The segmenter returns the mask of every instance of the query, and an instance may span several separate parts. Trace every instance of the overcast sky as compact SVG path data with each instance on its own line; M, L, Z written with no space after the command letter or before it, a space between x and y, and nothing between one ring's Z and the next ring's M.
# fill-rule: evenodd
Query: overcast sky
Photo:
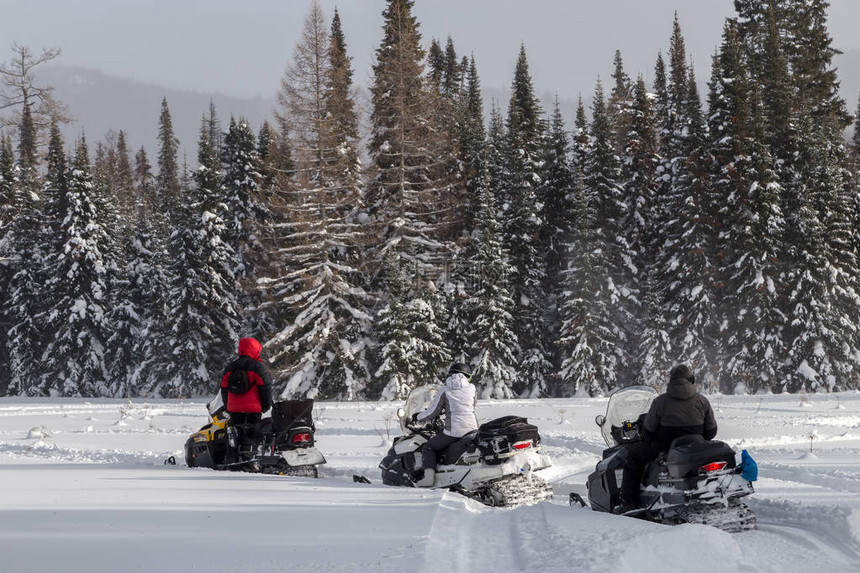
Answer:
M60 64L85 66L130 79L172 87L241 96L273 96L299 34L311 0L0 0L0 59L9 60L12 42L27 44L35 52L46 46L62 48ZM615 49L621 49L627 73L635 78L641 72L650 81L658 51L666 52L676 9L700 80L706 80L710 72L710 57L718 43L724 18L733 13L733 0L415 0L415 10L426 47L434 36L444 43L450 34L459 56L474 54L484 88L508 89L520 44L524 42L538 92L557 92L562 99L591 94L597 75L609 79ZM358 82L367 86L376 48L380 44L384 0L320 0L329 19L338 7ZM859 48L860 0L832 0L828 25L836 47L845 51Z

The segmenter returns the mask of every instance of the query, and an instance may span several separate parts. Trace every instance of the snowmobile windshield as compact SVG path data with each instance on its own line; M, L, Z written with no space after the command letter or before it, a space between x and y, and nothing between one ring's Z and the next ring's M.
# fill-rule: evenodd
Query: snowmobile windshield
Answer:
M641 414L646 413L650 407L651 403L658 394L654 388L647 386L630 386L616 391L610 396L607 406L607 411L604 423L600 426L602 434L607 445L611 447L619 444L612 434L612 427L621 428L625 422L635 422Z
M405 424L412 416L412 415L423 411L432 401L441 388L439 384L427 384L415 388L408 394L404 408L405 414L400 420L401 429L404 433L407 432Z
M210 416L214 418L214 417L220 410L224 409L224 406L221 394L221 392L217 392L215 396L207 405L207 410Z

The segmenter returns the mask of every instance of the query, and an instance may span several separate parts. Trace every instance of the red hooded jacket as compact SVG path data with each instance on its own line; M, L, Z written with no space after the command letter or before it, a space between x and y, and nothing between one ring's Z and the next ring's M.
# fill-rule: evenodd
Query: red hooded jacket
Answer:
M235 413L260 413L265 412L271 408L272 401L271 397L270 376L266 367L259 359L262 348L260 343L253 338L241 338L238 345L238 357L227 366L221 380L221 388L222 398L228 412ZM243 394L236 394L228 390L228 380L230 373L235 370L242 370L247 371L251 387L249 391Z

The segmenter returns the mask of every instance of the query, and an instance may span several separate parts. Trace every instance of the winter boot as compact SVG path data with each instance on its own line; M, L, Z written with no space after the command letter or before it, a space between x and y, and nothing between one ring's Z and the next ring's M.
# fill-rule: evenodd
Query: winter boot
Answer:
M414 484L418 487L431 487L434 485L435 477L435 469L431 468L425 468L423 471L423 476Z

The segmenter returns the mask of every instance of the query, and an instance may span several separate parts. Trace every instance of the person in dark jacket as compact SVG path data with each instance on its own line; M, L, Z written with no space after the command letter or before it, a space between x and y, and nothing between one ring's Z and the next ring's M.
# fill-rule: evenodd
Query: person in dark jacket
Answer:
M241 338L238 344L238 356L227 365L221 379L220 389L222 400L229 415L228 428L228 446L225 463L233 463L237 461L238 429L239 425L253 425L260 421L262 414L270 409L272 405L270 375L264 363L260 361L261 345L255 338Z
M623 446L619 454L623 462L623 476L620 497L620 505L614 509L615 513L624 513L638 507L640 483L645 465L663 452L667 452L674 438L694 434L702 435L706 440L714 439L717 432L717 425L711 405L705 396L699 394L695 386L695 377L688 365L676 365L670 372L669 381L666 392L654 399L644 420L643 427L645 435L644 441Z

